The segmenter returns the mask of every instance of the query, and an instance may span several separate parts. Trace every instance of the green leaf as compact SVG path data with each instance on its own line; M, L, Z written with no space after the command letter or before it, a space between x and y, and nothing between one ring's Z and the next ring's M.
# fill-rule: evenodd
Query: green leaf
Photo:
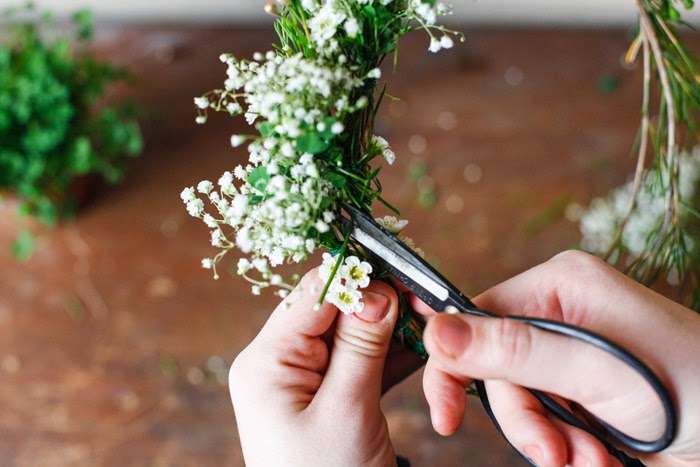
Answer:
M324 152L330 145L328 141L323 138L318 132L310 131L299 137L296 141L297 148L300 152L307 153L314 155Z
M261 135L266 138L271 136L273 134L274 130L273 124L269 122L262 122L257 125L257 128Z
M253 169L247 179L247 183L252 186L260 192L264 192L271 177L267 172L266 168L261 166Z
M73 172L77 174L85 174L91 169L92 155L91 145L89 139L85 137L81 137L76 140L72 150L69 154L69 158L68 163Z
M35 249L35 239L33 234L27 230L23 230L13 242L11 248L11 252L16 259L20 261L26 261L31 258Z
M340 189L344 188L347 184L347 180L345 176L334 172L329 172L325 177L335 188Z

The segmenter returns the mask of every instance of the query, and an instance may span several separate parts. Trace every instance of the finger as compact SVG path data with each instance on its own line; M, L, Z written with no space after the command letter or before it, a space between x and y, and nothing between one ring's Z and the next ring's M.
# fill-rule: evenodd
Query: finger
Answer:
M649 401L649 389L640 376L630 370L620 361L593 347L567 337L543 331L519 322L504 319L463 316L439 315L430 319L424 334L426 349L441 369L456 376L484 379L504 379L521 386L547 391L587 406L596 416L605 417L605 409L610 409L605 402L613 401L621 395L637 395L640 401Z
M398 312L398 298L393 288L387 284L379 281L374 281L363 292L364 310L353 315L342 314L338 317L329 366L319 392L320 399L330 398L335 404L339 400L344 400L349 404L370 401L378 404L381 395L383 370Z
M408 294L408 300L410 305L415 312L422 316L428 317L436 315L438 313L428 305L423 302L417 295L410 293L412 294Z
M261 334L275 339L296 334L301 336L316 337L322 336L332 325L338 313L337 308L329 303L324 303L319 306L319 301L324 285L318 274L318 267L305 274L297 286L277 307L273 312L262 330Z
M616 465L614 460L605 447L595 437L588 433L565 423L551 415L550 420L563 436L566 441L569 455L568 464L574 467L587 467L591 466L610 467Z
M559 467L567 463L568 453L566 438L552 423L542 405L526 390L505 381L493 380L484 382L492 410L505 436L518 451L529 458L539 467Z
M430 415L433 427L439 435L448 436L454 434L462 424L466 407L466 395L465 388L470 384L470 380L465 378L458 379L440 369L429 359L423 374L423 390L430 409Z

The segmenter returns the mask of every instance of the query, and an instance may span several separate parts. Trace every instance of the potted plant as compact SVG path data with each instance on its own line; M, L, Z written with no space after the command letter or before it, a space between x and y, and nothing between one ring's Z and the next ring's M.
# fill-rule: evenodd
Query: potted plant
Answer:
M141 132L131 106L104 104L104 98L110 86L130 78L126 70L99 60L88 49L93 33L92 15L87 9L74 13L68 34L59 30L48 14L42 14L30 6L7 11L8 35L0 39L0 192L10 193L19 200L19 211L50 225L74 213L79 203L88 193L92 180L100 178L110 183L118 183L123 177L127 159L139 155L143 147ZM14 249L17 256L25 258L30 254L31 237L26 233L20 235Z

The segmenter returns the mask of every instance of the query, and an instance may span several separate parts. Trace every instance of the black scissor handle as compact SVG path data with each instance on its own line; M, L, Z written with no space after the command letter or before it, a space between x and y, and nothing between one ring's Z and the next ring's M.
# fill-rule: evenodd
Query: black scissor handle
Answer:
M601 350L619 360L641 377L651 387L662 405L666 423L663 433L657 440L645 441L632 437L592 414L588 414L596 422L597 427L584 422L547 394L538 390L528 389L543 405L547 410L566 423L590 433L604 444L610 453L622 461L624 466L642 465L639 461L629 458L612 444L617 444L640 453L655 453L666 449L675 439L678 424L676 408L670 393L655 373L643 362L624 348L593 332L562 322L544 319L518 316L500 316L490 312L476 308L470 301L454 297L452 306L463 313L484 317L508 319L524 323L545 331L575 339ZM484 385L480 382L477 386L478 393L487 412L501 433L503 433L490 407Z

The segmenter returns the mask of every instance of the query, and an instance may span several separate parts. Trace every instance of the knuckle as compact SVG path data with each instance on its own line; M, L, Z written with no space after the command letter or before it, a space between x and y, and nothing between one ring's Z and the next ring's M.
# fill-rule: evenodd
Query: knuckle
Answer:
M255 375L258 371L256 361L256 352L251 344L240 352L234 359L229 369L228 378L229 390L232 396L236 393L242 392L249 384L246 383L250 381L251 375Z
M595 256L580 250L568 250L558 254L551 259L550 262L554 267L562 268L567 272L573 273L595 271L601 270L606 267L606 263L601 259Z
M233 395L238 387L239 381L243 380L245 372L246 362L245 352L241 352L234 360L231 365L229 369L228 377L229 389Z
M346 349L370 358L378 358L383 356L387 345L387 340L383 332L377 329L372 329L372 327L358 326L339 326L336 331L335 338L335 344L336 348L344 347Z
M530 328L516 321L505 319L499 319L490 329L490 334L489 339L493 348L489 349L493 359L493 363L495 367L507 371L512 368L520 367L526 365L528 359L532 352L533 338Z

